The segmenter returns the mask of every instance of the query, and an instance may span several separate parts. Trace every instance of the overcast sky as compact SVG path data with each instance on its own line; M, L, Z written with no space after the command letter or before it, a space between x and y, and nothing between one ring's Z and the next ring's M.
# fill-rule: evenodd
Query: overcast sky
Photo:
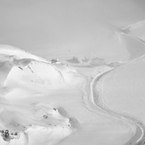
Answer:
M31 52L35 54L47 57L52 54L54 54L52 51L58 52L60 49L69 53L82 53L83 50L88 50L87 53L95 50L95 53L90 55L106 56L111 54L110 52L118 53L125 54L125 50L121 49L122 46L116 49L119 43L112 44L117 38L111 36L114 32L118 31L115 27L121 28L129 24L145 19L145 0L0 0L0 43L7 44L22 48ZM106 45L104 43L108 38Z

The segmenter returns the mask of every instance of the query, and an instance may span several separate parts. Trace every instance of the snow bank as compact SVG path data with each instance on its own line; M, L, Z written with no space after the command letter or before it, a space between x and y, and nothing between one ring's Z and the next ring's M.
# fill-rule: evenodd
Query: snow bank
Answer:
M75 70L66 66L62 64L53 65L49 62L44 59L30 54L22 50L9 46L1 46L0 51L0 58L1 62L0 71L0 77L2 78L0 91L1 89L0 102L1 105L0 110L1 133L0 140L0 144L5 145L5 144L14 145L27 145L25 144L34 145L42 145L46 144L52 145L57 143L73 132L73 127L68 116L63 116L59 113L60 109L58 108L54 108L53 104L49 104L45 105L40 103L36 103L35 98L42 95L51 93L52 90L56 90L68 85L77 83L77 78L80 77ZM27 99L27 103L22 101Z

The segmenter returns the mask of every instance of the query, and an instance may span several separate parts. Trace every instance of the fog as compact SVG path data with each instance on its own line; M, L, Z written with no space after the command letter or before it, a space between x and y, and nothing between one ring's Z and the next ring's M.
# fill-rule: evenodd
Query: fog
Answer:
M144 10L145 2L142 0L106 0L80 0L76 1L72 0L64 1L66 0L53 0L55 1L46 0L42 1L38 0L25 1L21 0L0 0L0 43L7 44L21 48L35 54L45 57L49 59L54 55L59 58L70 57L77 55L80 57L92 57L97 56L105 58L106 60L110 60L110 56L112 61L119 59L120 60L127 60L129 56L128 52L119 39L120 39L116 32L120 33L119 29L136 22L143 20L144 18L145 8ZM58 56L57 51L57 50L62 49ZM83 54L84 50L88 50L87 54Z

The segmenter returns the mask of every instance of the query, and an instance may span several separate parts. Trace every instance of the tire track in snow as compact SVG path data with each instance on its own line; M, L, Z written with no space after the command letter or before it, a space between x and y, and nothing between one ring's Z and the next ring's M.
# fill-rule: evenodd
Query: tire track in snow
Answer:
M134 118L127 115L122 114L109 109L108 107L107 109L107 105L106 107L101 100L101 96L99 94L98 90L96 89L99 81L101 80L104 75L109 75L107 74L113 70L115 69L112 68L108 68L106 69L102 72L96 75L93 79L90 85L91 100L93 104L104 112L118 119L125 121L129 123L132 123L136 125L136 132L132 138L127 142L123 145L143 145L145 142L145 126L138 120Z

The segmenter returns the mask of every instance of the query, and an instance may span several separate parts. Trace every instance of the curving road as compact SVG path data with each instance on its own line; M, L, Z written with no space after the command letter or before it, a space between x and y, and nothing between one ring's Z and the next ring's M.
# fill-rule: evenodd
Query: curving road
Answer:
M115 69L112 68L107 68L100 73L95 76L91 82L90 86L91 92L90 90L91 95L90 95L92 103L98 108L102 110L103 112L108 114L113 117L119 119L123 121L127 121L126 122L135 124L137 129L136 128L136 132L132 138L126 143L123 145L144 145L145 143L145 126L138 120L129 116L119 113L115 112L116 111L111 110L105 106L101 100L101 96L99 94L99 90L95 88L98 88L99 87L98 85L98 81L105 75L109 75L107 74L113 70Z

